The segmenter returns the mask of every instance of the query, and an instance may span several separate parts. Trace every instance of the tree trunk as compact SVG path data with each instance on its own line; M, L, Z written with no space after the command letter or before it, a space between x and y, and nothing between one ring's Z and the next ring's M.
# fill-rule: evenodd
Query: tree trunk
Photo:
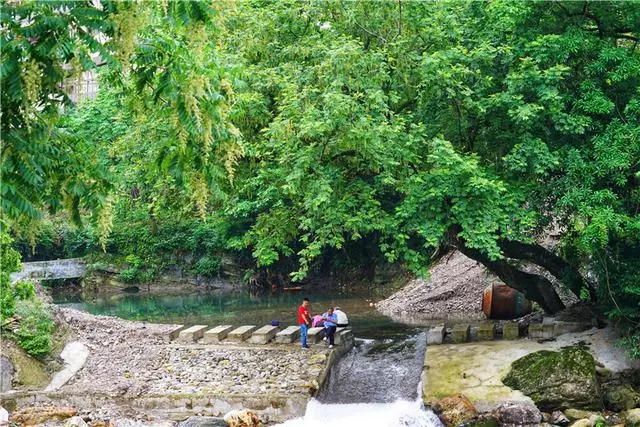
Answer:
M564 284L579 298L583 288L588 290L591 301L596 301L597 295L595 287L588 283L576 269L563 259L540 245L500 239L498 245L506 256L511 258L527 260L544 268L555 277Z
M463 239L458 237L460 227L451 227L448 233L448 240L451 245L468 257L481 263L488 269L495 274L507 285L523 293L528 299L537 302L548 313L553 314L566 308L556 292L552 284L549 280L542 276L521 271L512 265L506 260L492 260L485 254L479 250L467 246Z

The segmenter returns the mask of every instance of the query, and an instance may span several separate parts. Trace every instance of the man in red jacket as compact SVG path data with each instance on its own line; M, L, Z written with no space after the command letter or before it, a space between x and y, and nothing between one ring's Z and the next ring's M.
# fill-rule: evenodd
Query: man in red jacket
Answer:
M301 334L302 348L309 348L307 341L307 332L309 327L311 323L311 318L308 310L309 302L309 298L304 298L302 303L298 310L298 323L301 328Z

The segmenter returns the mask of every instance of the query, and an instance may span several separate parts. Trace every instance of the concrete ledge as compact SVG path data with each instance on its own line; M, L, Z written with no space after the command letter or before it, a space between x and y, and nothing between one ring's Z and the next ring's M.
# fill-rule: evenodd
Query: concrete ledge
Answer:
M256 344L266 344L274 338L276 334L280 330L278 326L266 325L254 331L250 338L248 340L249 343Z
M191 327L183 330L179 332L179 335L177 341L183 343L187 343L194 342L203 337L204 332L209 327L206 325L195 325Z
M313 344L317 343L322 340L322 339L325 335L325 331L323 327L317 327L313 328L309 328L307 336L307 342Z
M204 333L204 337L203 341L208 344L213 343L217 343L225 339L229 333L235 328L231 325L220 325L209 330Z
M434 327L427 331L427 345L433 345L442 344L445 334L445 329L444 325L439 325Z
M292 343L297 340L300 336L301 330L300 326L289 326L283 330L279 332L275 335L275 339L276 343L287 344Z
M228 334L227 339L228 341L237 342L242 342L248 339L251 335L258 327L254 325L244 325L246 326L241 326L233 330Z

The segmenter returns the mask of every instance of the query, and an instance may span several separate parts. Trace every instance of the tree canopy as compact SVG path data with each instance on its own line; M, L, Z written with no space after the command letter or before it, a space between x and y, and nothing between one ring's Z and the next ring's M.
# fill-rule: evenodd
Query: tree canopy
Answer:
M551 312L564 308L549 276L584 300L598 301L610 316L634 327L639 323L640 197L640 6L635 2L382 2L376 3L254 0L242 2L169 2L166 8L148 3L100 2L102 9L81 2L34 2L3 5L2 101L3 107L3 218L38 218L38 212L67 204L77 216L92 213L106 250L132 250L111 224L142 224L152 235L158 226L179 221L195 222L203 233L185 249L200 247L210 238L206 256L223 250L251 260L256 269L278 266L299 281L329 258L368 256L357 262L399 262L418 273L424 273L432 259L447 248L458 248ZM78 62L81 70L94 67L91 52L98 52L103 61L100 96L60 115L58 105L69 101L60 85ZM539 244L541 237L554 232L560 243L553 251ZM523 269L523 263L533 264L542 270Z

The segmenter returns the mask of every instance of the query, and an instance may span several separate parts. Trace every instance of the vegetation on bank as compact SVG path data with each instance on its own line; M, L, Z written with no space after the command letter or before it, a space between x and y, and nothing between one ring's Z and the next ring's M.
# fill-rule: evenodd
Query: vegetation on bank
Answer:
M12 239L6 232L0 232L0 334L5 338L14 339L28 354L38 357L45 355L50 351L54 324L51 313L42 301L36 295L34 284L29 281L19 281L11 284L10 273L20 270L20 254L11 247Z
M549 279L523 270L524 263L540 266L583 300L590 300L628 333L625 341L637 356L639 345L640 161L640 7L634 2L439 2L379 3L375 9L358 2L310 2L257 0L243 3L173 2L166 4L101 1L102 9L77 3L43 2L14 3L3 5L2 103L8 114L3 121L2 210L15 235L28 242L44 245L42 212L66 210L70 223L84 223L86 251L100 249L129 259L128 280L143 280L181 256L205 274L214 274L223 255L230 254L255 273L271 268L299 281L321 268L401 262L416 273L424 273L431 260L448 247L459 249L552 313L564 308ZM94 66L92 51L101 54L101 95L73 108L61 84ZM551 229L561 239L554 253L536 242Z

